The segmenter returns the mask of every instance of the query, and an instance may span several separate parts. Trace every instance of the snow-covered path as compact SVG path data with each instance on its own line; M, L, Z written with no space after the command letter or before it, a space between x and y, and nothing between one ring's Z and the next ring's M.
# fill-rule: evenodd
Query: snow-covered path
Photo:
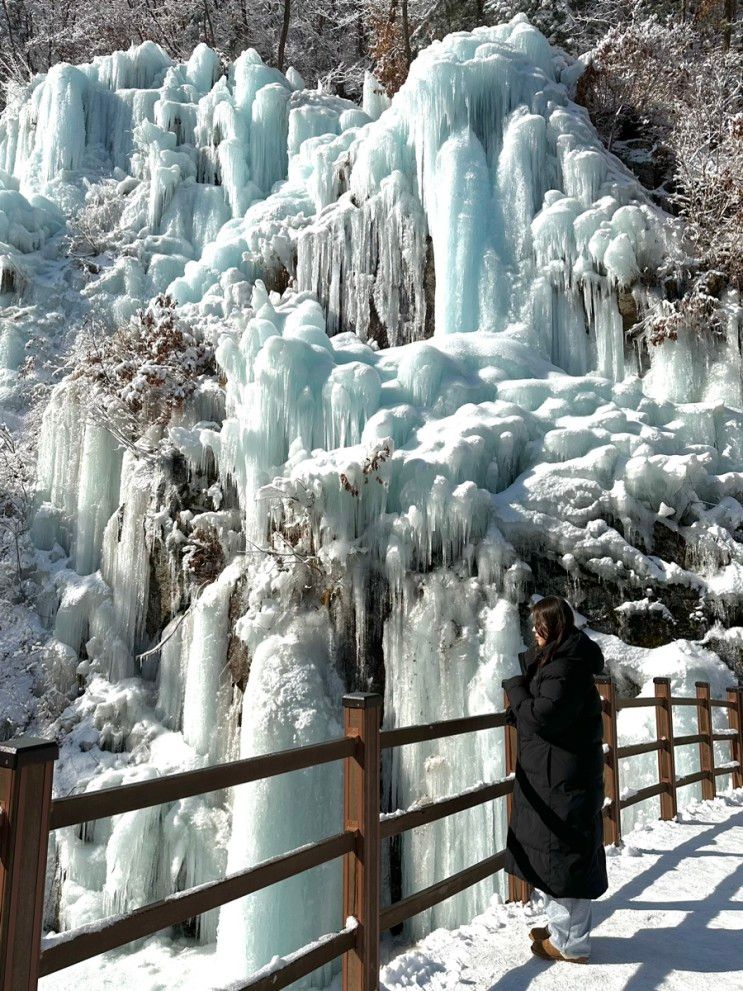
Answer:
M383 991L422 987L434 991L571 991L577 987L607 991L676 991L709 987L717 991L739 991L743 986L743 791L739 790L714 801L697 803L679 813L678 822L652 822L626 835L624 849L609 859L610 890L594 907L594 937L591 963L585 967L539 961L530 954L527 933L531 926L544 923L537 909L497 905L472 923L453 932L437 930L417 946L393 959L382 971Z

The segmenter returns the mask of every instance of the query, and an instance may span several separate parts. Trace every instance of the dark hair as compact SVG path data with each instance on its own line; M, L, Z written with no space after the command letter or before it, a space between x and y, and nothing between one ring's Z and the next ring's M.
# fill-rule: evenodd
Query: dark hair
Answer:
M540 650L539 659L540 665L545 663L554 653L561 644L575 629L574 613L570 605L564 598L557 596L548 596L538 601L530 610L536 632L546 641L544 647Z

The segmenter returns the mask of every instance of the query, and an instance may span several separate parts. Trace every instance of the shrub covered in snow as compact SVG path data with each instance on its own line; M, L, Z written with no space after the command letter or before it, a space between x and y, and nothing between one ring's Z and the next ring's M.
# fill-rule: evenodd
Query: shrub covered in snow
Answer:
M97 183L86 182L85 204L68 220L66 237L69 255L81 259L93 258L116 246L117 226L124 207L124 200L120 192L118 183L110 178Z
M183 563L184 570L197 586L201 586L214 582L225 566L225 555L215 528L201 525L194 528L189 537L188 545L184 554Z
M84 381L90 388L84 395L90 412L101 418L119 439L133 445L150 426L167 424L193 393L201 377L215 374L214 352L212 347L190 328L176 311L175 304L168 296L160 295L146 309L138 312L132 320L109 337L102 337L96 329L81 334L80 355L73 377Z
M606 145L633 170L661 206L683 218L683 252L654 274L662 289L633 330L633 337L644 339L652 349L668 341L709 339L722 340L736 321L738 294L743 287L743 251L739 234L743 218L743 56L733 43L732 28L714 4L691 4L682 13L638 1L620 6L612 0L597 3L598 19L591 25L587 6L581 17L585 35L594 44L577 85L577 99L587 107ZM618 17L596 33L604 14L612 8Z

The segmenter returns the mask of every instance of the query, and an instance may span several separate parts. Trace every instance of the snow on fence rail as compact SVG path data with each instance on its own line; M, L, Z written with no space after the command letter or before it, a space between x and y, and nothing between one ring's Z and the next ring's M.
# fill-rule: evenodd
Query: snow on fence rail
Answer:
M511 807L517 736L501 712L417 726L380 731L381 696L356 693L343 698L345 735L338 740L56 800L51 799L53 771L59 750L54 742L24 737L0 745L0 991L36 991L39 978L157 932L330 861L343 857L343 928L263 970L246 983L231 986L229 991L265 991L283 988L333 960L343 957L343 991L371 991L378 987L380 934L503 869L505 854L502 850L447 878L384 908L380 902L381 841L503 796ZM41 940L48 838L50 831L343 759L344 763L344 831L239 872L79 929ZM655 696L619 699L610 677L596 678L603 709L606 802L603 811L606 843L621 841L621 810L653 796L660 796L662 820L675 817L677 789L700 781L704 798L715 797L717 776L731 773L735 787L743 787L743 687L729 688L726 699L711 699L709 683L696 682L696 698L671 697L669 679L655 678ZM380 762L381 750L504 726L507 779L492 783L483 783L452 796L387 815L380 814ZM656 716L656 739L628 746L617 745L617 711L637 707L654 707ZM657 751L659 783L634 791L619 792L618 760ZM696 706L699 733L673 738L673 706ZM674 749L692 744L699 745L700 771L676 778ZM713 707L727 708L729 729L712 733ZM715 767L714 742L730 742L732 760ZM527 900L529 886L509 876L509 899Z

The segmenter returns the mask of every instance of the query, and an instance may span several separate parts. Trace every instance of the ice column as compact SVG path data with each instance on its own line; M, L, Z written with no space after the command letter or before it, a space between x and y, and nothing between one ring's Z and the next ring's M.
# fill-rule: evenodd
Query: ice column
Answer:
M490 208L488 168L483 147L471 130L463 130L446 141L437 157L436 172L440 192L431 222L436 273L436 335L478 330L479 320L479 286L482 257L486 246Z
M182 648L187 656L186 679L183 706L183 731L185 740L199 753L210 758L215 762L224 758L226 747L226 733L222 718L228 707L224 698L226 686L223 679L228 640L230 635L229 616L230 597L240 570L239 560L226 569L215 582L207 586L196 601ZM173 678L171 672L166 677Z
M340 702L342 688L332 668L324 622L318 613L299 615L285 636L272 635L256 648L244 698L240 753L243 758L318 742L341 735ZM327 932L335 931L342 922L340 864L330 863L224 907L220 914L217 951L219 958L228 961L229 979L241 979L267 964L275 955L287 955ZM340 768L335 764L262 780L236 789L227 871L235 872L338 832L341 827L342 783Z

